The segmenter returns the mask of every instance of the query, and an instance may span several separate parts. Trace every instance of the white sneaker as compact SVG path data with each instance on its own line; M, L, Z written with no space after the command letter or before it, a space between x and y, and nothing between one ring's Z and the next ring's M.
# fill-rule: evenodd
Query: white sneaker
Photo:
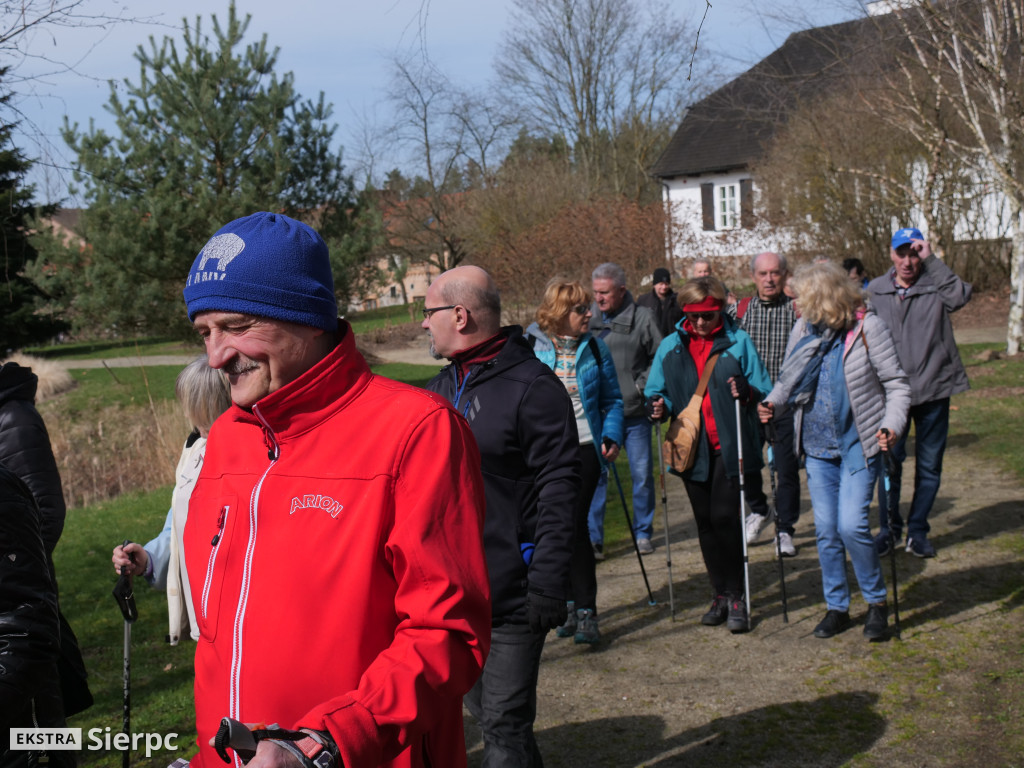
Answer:
M781 555L783 557L795 557L797 553L797 550L793 542L791 535L785 532L780 532L778 537L777 550Z
M747 516L746 523L746 539L748 546L757 542L763 529L769 520L769 516L761 515L756 513L752 513Z

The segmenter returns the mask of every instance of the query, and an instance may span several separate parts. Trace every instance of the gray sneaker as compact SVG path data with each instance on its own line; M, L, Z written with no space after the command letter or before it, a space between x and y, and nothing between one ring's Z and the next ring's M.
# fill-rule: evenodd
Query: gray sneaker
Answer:
M574 601L567 601L567 617L565 622L560 626L556 628L556 636L562 638L572 637L576 634L577 628L577 613L575 609Z
M574 637L574 643L579 644L588 644L592 645L600 642L600 635L597 618L593 609L578 609L576 613L577 628Z
M641 555L646 555L654 553L654 546L649 538L644 537L637 539L637 548Z
M780 532L778 537L777 550L781 557L795 557L797 553L797 550L790 534L785 532Z
M755 513L749 514L746 519L746 537L748 546L754 544L758 541L765 526L772 520L773 516L772 510L769 508L769 512L766 516Z
M605 561L605 555L603 551L603 544L598 542L591 542L593 552L595 561Z

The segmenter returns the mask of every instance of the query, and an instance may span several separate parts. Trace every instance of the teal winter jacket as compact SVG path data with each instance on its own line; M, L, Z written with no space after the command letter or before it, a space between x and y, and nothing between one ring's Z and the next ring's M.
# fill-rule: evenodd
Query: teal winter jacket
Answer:
M739 469L736 429L735 402L731 395L728 379L741 373L756 391L755 396L745 405L741 405L741 418L743 437L744 469L746 473L759 471L762 467L760 428L756 410L757 403L771 388L771 379L749 336L739 328L734 320L722 312L723 330L714 338L711 354L721 353L708 383L708 392L720 442L722 459L729 477L738 477ZM689 352L690 335L683 329L684 319L676 324L676 332L663 340L655 355L645 389L646 399L662 397L665 401L666 414L674 417L688 404L699 382L696 365ZM682 475L685 479L700 482L709 481L710 445L702 419L697 455L693 467Z
M581 401L591 432L595 439L594 445L603 468L606 463L600 451L600 441L606 438L621 446L623 442L624 425L623 402L614 362L606 345L588 332L580 337L576 352L575 366ZM555 369L556 353L552 342L535 321L525 330L524 337L533 348L535 355L550 368ZM596 348L599 359L595 359L594 349Z

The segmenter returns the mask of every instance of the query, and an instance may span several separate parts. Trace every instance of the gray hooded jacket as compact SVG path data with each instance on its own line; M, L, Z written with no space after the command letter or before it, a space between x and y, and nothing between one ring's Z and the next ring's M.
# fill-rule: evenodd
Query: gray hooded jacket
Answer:
M912 406L950 397L969 388L968 378L955 343L949 314L964 306L971 298L972 286L959 278L945 263L933 255L924 260L919 278L907 291L905 298L901 300L893 283L892 270L870 282L867 288L873 307L891 331L901 365L909 379L912 392Z

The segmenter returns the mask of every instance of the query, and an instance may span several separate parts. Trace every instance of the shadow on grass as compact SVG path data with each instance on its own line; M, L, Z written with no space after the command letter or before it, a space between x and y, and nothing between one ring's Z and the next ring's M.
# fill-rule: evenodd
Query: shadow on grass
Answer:
M705 725L666 738L667 725L661 717L641 716L600 719L556 726L537 733L537 740L546 768L587 768L603 766L699 766L703 768L745 766L809 766L842 765L870 749L886 729L886 721L876 710L878 695L866 692L852 692L824 696L812 701L798 701L775 704L733 716L714 719ZM479 730L472 718L466 717L466 728L470 746L469 766L481 765L482 747Z

